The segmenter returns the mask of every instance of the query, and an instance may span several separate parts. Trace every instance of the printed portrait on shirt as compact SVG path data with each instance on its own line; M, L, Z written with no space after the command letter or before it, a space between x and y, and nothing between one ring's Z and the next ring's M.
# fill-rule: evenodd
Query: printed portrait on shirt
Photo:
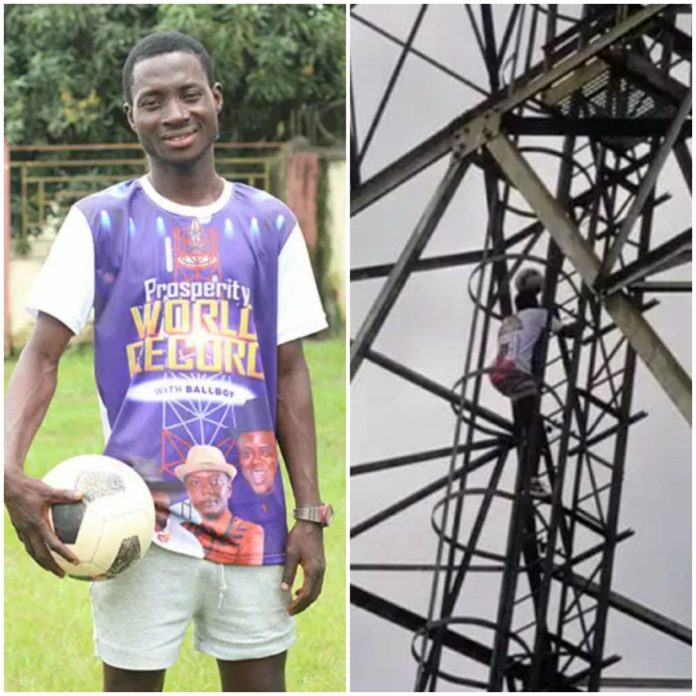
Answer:
M261 496L272 493L275 487L278 470L278 453L275 434L272 427L266 404L260 399L251 399L240 408L235 410L236 422L235 429L239 467L246 482L254 493Z
M189 449L185 463L175 468L174 474L184 485L191 506L200 518L198 522L183 522L182 526L194 535L204 549L204 558L216 562L228 563L233 562L244 565L259 565L263 563L264 545L264 531L262 527L235 515L230 506L234 480L237 473L235 467L226 462L223 452L219 448L209 445L195 445Z

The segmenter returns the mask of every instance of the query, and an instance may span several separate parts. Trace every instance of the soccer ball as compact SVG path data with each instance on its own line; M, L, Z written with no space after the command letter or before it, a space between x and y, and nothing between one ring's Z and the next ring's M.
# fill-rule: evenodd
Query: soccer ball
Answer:
M152 495L144 480L129 466L111 457L99 455L83 455L68 459L50 470L42 480L49 486L61 489L75 489L83 493L82 501L75 503L53 505L50 509L49 521L57 536L73 551L81 562L75 566L55 553L51 552L58 565L70 576L85 580L102 580L112 578L126 570L143 557L150 545L154 533L155 511Z
M540 292L543 288L544 284L544 277L539 271L533 268L527 268L523 270L516 276L515 283L518 292L528 292L532 291L536 293Z

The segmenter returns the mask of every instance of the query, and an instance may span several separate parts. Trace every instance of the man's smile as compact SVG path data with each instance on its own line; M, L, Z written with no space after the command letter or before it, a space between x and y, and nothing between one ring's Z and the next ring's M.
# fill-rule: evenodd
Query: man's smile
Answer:
M186 130L165 134L162 138L168 146L173 148L182 149L191 145L197 133L197 129L188 129Z

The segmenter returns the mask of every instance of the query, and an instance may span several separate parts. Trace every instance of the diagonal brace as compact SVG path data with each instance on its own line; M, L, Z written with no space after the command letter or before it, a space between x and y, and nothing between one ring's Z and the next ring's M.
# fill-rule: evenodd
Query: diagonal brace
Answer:
M469 160L461 160L453 158L449 167L417 225L369 311L351 346L350 365L351 380L355 375L372 343L395 303L412 269L432 235L457 189L469 165Z

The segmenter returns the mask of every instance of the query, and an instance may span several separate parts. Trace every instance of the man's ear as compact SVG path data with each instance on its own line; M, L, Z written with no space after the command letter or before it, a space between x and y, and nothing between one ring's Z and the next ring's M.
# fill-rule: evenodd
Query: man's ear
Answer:
M216 110L219 115L222 108L224 102L223 97L223 89L221 83L217 82L212 87L213 98L216 104Z
M137 132L135 126L133 119L132 106L126 102L124 105L124 109L129 125L134 132Z

